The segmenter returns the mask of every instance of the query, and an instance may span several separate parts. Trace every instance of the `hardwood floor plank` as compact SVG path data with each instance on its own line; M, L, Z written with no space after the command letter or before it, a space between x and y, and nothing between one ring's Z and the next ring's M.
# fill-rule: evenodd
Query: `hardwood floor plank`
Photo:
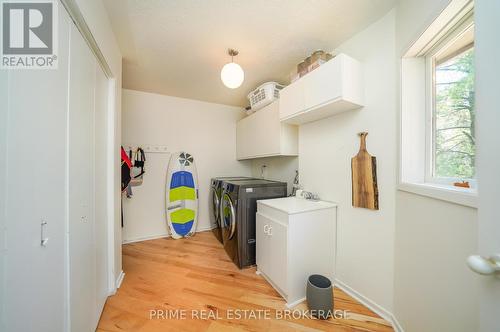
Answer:
M126 275L121 287L115 295L108 298L97 331L101 332L134 331L207 331L211 332L244 331L393 331L391 325L367 308L339 289L334 289L334 305L336 310L347 310L346 317L321 320L311 317L305 317L300 314L307 311L307 303L301 303L292 311L287 311L284 300L263 278L255 273L255 267L239 270L227 256L222 246L215 238L211 232L199 232L192 238L180 240L165 238L127 244L123 246L123 268ZM261 316L248 314L261 312ZM243 316L237 320L236 312Z

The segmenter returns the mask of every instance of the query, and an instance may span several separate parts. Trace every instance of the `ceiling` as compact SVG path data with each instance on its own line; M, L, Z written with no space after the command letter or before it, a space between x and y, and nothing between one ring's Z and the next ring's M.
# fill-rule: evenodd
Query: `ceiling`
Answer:
M393 7L397 0L201 0L104 0L114 31L123 55L123 84L124 88L232 105L247 106L246 95L261 83L268 81L288 82L289 74L294 66L313 51L318 49L331 50L357 32L376 20ZM236 48L240 53L235 59L245 70L245 80L241 87L233 90L226 88L220 80L220 70L230 59L226 52L228 48Z

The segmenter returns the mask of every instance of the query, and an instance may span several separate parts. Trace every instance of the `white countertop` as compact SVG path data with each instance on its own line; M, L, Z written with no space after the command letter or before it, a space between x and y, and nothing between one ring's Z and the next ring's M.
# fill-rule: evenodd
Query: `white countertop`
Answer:
M291 197L277 198L273 199L259 200L258 203L277 209L284 212L288 214L294 214L322 209L333 208L338 206L334 203L323 201L316 201L299 198L293 196Z

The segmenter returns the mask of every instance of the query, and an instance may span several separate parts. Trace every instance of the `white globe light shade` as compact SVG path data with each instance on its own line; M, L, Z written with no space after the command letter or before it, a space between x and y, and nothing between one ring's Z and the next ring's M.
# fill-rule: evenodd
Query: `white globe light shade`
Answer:
M242 83L244 79L244 72L240 65L233 62L224 65L221 71L221 80L225 86L231 89L235 89L239 87Z

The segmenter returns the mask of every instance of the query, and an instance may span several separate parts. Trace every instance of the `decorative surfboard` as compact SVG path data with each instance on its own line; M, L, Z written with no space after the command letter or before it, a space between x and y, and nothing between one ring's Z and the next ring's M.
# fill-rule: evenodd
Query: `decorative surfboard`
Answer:
M186 152L178 152L171 155L168 167L167 175L166 194L166 208L167 222L172 238L177 239L194 235L196 229L198 214L198 183L195 162L193 156Z

